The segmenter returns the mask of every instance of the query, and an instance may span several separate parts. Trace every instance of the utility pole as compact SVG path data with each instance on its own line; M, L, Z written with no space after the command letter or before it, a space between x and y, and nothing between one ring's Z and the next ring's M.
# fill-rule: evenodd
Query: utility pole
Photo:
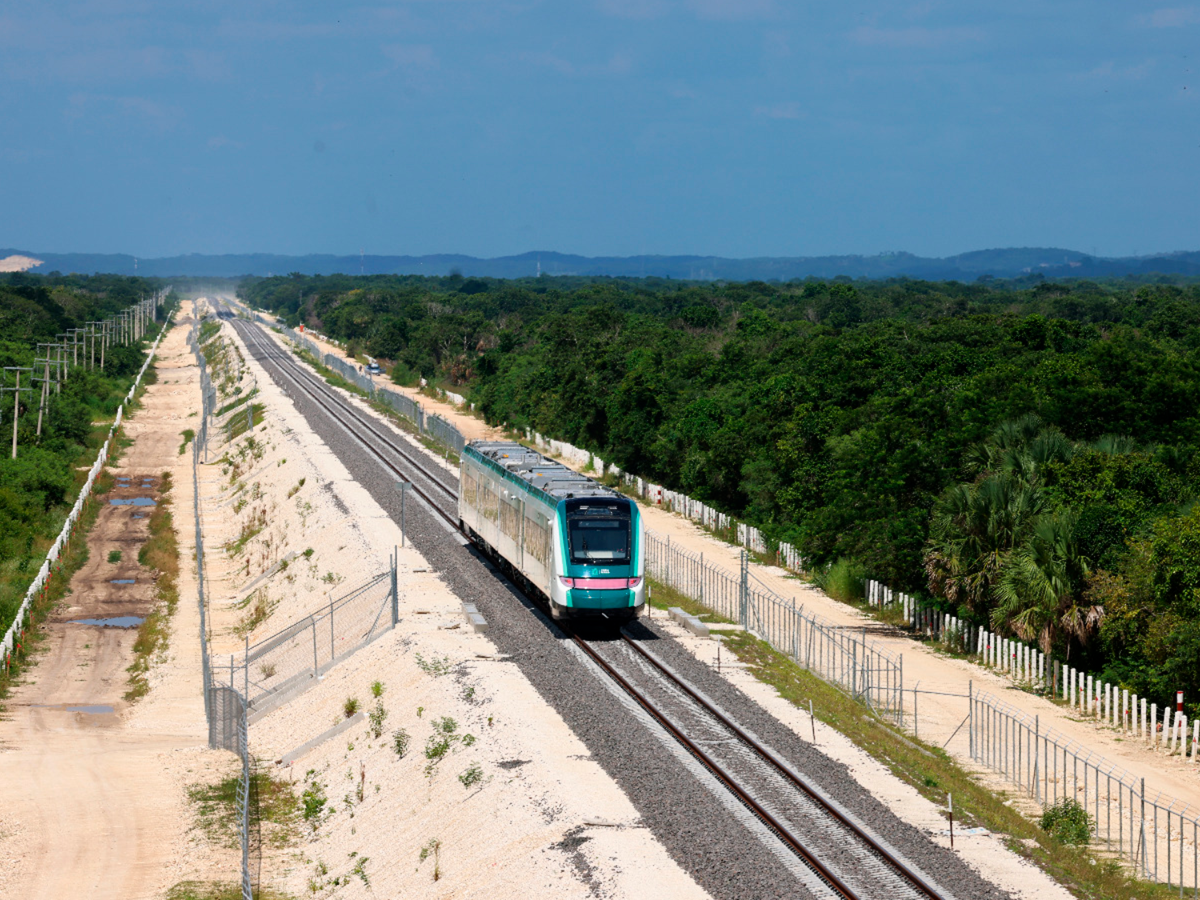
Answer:
M13 416L14 414L12 441L12 458L17 459L17 451L20 395L21 391L32 392L32 386L21 388L21 371L29 372L32 377L32 367L4 367L4 371L13 371L15 375L15 387L11 388L4 387L0 390L7 391L11 390L14 395Z
M39 438L42 433L42 427L44 415L48 404L51 377L50 372L51 365L55 364L55 380L57 384L57 363L51 359L49 351L52 345L39 345L39 349L45 346L46 350L44 355L35 359L35 367L39 362L43 367L43 374L39 377L35 374L32 380L41 383L41 388L39 392L38 419L36 433Z

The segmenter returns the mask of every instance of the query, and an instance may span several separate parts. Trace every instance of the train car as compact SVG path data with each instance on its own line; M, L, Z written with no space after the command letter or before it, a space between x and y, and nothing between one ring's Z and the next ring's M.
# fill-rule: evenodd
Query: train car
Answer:
M644 610L646 591L644 576L644 526L636 502L515 442L474 441L466 445L460 458L459 523L467 535L487 552L505 562L526 586L541 594L555 619L603 616L618 622L631 620Z

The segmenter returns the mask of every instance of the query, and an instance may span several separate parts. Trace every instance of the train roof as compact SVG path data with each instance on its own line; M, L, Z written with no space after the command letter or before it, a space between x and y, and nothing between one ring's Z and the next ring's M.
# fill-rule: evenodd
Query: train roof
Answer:
M473 441L466 446L548 496L558 499L586 497L622 497L618 492L564 466L518 443L497 441Z

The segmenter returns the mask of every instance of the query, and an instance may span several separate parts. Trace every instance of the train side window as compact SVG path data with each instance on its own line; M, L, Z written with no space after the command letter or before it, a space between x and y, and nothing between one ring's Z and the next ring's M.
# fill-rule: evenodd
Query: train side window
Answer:
M499 504L499 499L497 491L497 486L489 480L484 482L479 489L481 495L479 508L484 517L494 522L498 520Z
M548 565L550 545L549 530L544 516L537 514L536 519L528 517L525 523L524 546L526 552L544 565Z
M518 510L514 503L505 499L500 505L500 525L501 531L515 541L519 539L520 520L520 515Z
M476 508L478 503L478 482L473 472L468 469L464 469L462 480L462 490L464 502L472 508Z

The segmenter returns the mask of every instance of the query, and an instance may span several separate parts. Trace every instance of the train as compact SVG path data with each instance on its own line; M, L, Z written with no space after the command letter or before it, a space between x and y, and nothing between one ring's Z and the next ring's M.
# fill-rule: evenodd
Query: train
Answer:
M484 552L501 562L526 589L542 600L555 620L603 618L620 625L644 613L646 600L644 523L635 501L514 441L471 441L461 454L458 508L460 529Z

